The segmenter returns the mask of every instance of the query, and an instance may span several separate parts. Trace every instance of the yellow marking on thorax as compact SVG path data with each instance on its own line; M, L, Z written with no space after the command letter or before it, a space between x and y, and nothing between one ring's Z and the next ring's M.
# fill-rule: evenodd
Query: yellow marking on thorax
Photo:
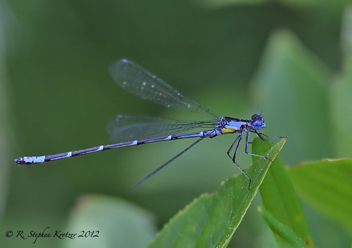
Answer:
M220 131L222 131L222 133L233 133L238 129L232 128L224 128Z

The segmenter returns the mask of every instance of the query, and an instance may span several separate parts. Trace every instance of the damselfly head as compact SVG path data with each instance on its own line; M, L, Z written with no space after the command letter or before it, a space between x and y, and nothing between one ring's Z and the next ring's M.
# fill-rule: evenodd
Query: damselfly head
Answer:
M265 127L266 125L261 114L257 113L255 114L253 114L251 118L252 120L252 127L256 130L258 130Z

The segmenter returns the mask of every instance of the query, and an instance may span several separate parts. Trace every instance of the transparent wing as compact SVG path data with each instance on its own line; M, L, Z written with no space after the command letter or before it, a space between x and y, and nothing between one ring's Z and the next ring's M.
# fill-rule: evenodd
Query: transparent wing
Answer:
M168 108L173 108L179 110L206 113L218 119L218 115L217 115L207 108L196 102L184 96L178 91L156 76L135 63L126 59L122 59L112 64L110 68L110 73L113 79L123 88L129 92L141 98L161 105Z
M177 134L186 132L192 129L199 128L203 128L214 129L216 122L212 121L178 121L167 119L139 116L119 115L109 122L107 126L107 131L111 136L111 140L116 143L128 141L131 141L156 137Z

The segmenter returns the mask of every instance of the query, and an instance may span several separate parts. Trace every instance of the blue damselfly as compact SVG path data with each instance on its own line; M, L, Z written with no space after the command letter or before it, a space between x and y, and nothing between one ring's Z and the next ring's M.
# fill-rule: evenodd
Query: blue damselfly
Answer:
M251 132L257 134L261 139L265 141L281 137L266 139L263 134L258 131L266 126L264 121L262 115L257 113L252 115L251 119L241 119L229 117L221 117L202 105L188 98L159 78L145 69L131 61L123 59L114 63L110 68L110 72L116 83L129 92L136 95L141 98L163 106L169 108L187 111L198 112L208 115L209 119L205 121L178 121L158 118L138 116L119 115L108 124L108 131L115 143L81 150L67 152L53 155L22 157L15 159L16 163L22 165L28 165L48 162L60 159L68 158L95 152L117 148L171 140L190 138L199 138L184 150L146 176L133 187L132 191L164 167L205 138L213 138L220 135L237 133L237 137L228 150L227 154L238 168L249 180L248 189L250 189L251 179L239 165L235 162L238 149L243 137L243 133L246 133L245 153L253 156L257 156L265 159L269 159L263 155L253 154L248 152L249 136ZM194 128L203 128L208 130L197 132L185 133ZM234 147L234 152L231 156L231 154Z

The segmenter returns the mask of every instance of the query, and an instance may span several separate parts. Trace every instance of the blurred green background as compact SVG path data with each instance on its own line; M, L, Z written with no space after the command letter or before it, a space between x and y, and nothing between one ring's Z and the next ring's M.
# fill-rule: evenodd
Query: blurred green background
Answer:
M220 115L248 118L254 113L261 112L267 122L266 134L270 136L290 136L280 156L287 165L296 165L300 162L325 158L351 157L352 138L348 129L352 120L351 85L352 15L345 2L307 1L303 3L290 1L195 1L112 1L19 1L7 0L0 2L0 170L0 221L2 247L26 247L32 245L35 239L6 238L5 234L8 230L29 232L33 230L40 232L50 226L50 234L57 230L79 232L83 229L101 231L100 238L80 240L41 238L34 244L39 247L144 247L161 227L176 213L201 193L214 191L223 180L238 172L225 153L235 137L231 135L204 141L175 161L131 195L126 192L141 178L189 145L193 141L185 140L119 149L40 165L21 167L14 164L13 159L19 156L53 154L110 143L104 127L117 114L147 115L176 119L201 119L202 116L169 110L137 98L118 87L108 74L108 66L117 59L128 58L148 69L192 99L205 105ZM351 231L303 201L304 207L316 247L347 247L351 242ZM273 237L254 207L261 202L258 196L231 242L230 247L272 247ZM252 161L241 149L238 162L244 167Z

